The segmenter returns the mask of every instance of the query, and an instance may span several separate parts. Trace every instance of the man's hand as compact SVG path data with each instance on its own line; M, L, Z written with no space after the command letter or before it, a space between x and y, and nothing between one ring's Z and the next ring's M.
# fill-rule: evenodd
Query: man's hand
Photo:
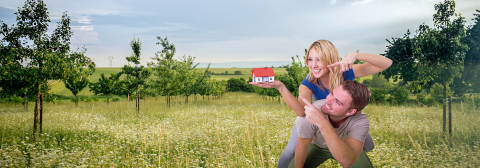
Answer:
M306 114L305 118L311 123L315 125L320 128L322 127L321 124L323 122L328 122L326 119L325 115L311 103L303 97L301 96L299 96L299 100L300 98L305 104L304 109L305 107L305 114Z

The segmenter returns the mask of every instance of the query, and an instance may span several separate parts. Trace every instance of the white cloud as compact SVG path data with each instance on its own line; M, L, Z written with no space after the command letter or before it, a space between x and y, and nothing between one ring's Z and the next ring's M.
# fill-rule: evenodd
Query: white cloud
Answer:
M330 4L332 5L336 4L336 0L330 0Z
M87 44L96 44L100 42L100 41L98 38L98 33L96 32L94 32L94 30L93 26L71 26L73 33L74 31L72 38L71 37L72 44L84 45Z
M374 1L372 0L356 0L351 4L353 5L366 4Z
M82 24L89 24L91 23L91 19L87 16L77 15L76 16L72 16L72 20Z

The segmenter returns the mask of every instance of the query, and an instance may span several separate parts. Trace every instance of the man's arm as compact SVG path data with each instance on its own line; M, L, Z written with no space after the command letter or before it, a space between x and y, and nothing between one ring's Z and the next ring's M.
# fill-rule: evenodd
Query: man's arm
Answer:
M298 142L296 147L294 160L295 166L295 168L302 168L304 165L306 159L308 148L313 138L301 138L299 135L298 140Z
M318 127L326 143L329 150L334 158L344 167L348 167L354 164L363 149L363 145L364 143L360 141L353 138L347 137L344 142L335 131L331 124L326 118L323 113L302 97L300 98L304 101L306 105L305 107L306 119Z
M327 121L320 123L313 123L318 126L324 138L329 150L334 158L344 167L349 167L354 164L363 149L364 142L358 140L347 136L343 142L342 140L335 131L332 125ZM323 124L326 122L328 124ZM309 115L307 112L307 116Z

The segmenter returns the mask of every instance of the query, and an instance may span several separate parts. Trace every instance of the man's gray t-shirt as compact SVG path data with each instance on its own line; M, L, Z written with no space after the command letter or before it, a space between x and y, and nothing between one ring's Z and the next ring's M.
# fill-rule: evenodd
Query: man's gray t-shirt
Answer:
M338 128L334 128L335 130L342 140L345 140L346 137L350 137L360 141L364 142L369 129L369 120L367 116L362 112L358 112L353 115L348 117L344 123ZM321 148L328 148L326 143L318 127L312 124L304 117L297 117L296 122L295 120L297 126L298 136L302 138L313 138L312 142L316 145ZM318 100L312 103L316 107L319 109L324 105L326 99L321 99L323 100ZM324 116L329 120L329 115Z

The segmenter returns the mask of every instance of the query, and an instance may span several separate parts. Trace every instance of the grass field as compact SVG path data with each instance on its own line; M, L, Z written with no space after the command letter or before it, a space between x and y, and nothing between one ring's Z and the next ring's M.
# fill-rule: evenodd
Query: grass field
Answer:
M74 103L65 101L54 104L44 104L43 133L34 143L32 139L33 112L33 104L28 112L19 104L0 104L0 167L158 167L276 167L277 160L288 141L295 117L287 105L276 100L265 100L253 93L228 93L219 99L197 97L197 101L193 101L192 95L189 104L185 105L182 97L174 97L172 107L166 108L164 97L150 98L141 101L140 113L135 112L135 103L124 100L112 102L108 105L104 102L81 102L78 108L74 108ZM471 101L453 105L453 136L450 140L442 138L442 107L418 107L414 105L400 106L368 105L364 111L370 118L370 132L377 148L367 153L375 167L480 167L480 146L479 139L480 121L478 108L474 109ZM336 161L329 160L320 167L341 167Z

